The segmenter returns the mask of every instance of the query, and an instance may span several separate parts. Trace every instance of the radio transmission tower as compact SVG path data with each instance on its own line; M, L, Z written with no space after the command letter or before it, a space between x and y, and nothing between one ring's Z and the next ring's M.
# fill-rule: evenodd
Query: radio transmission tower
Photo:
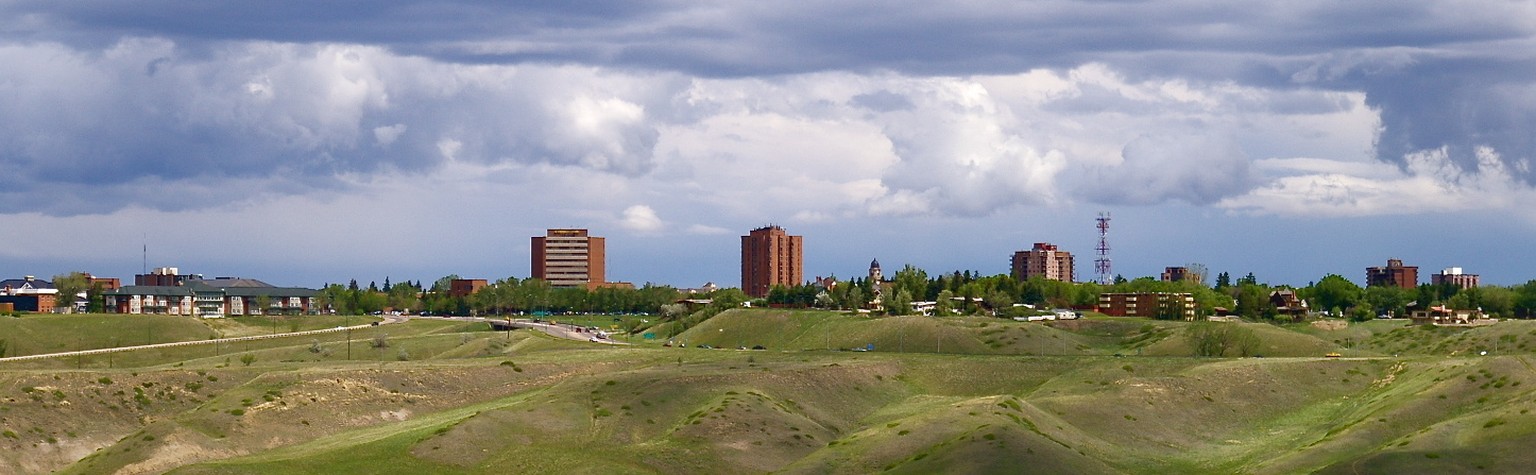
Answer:
M1108 243L1107 236L1111 218L1109 212L1100 212L1097 218L1097 227L1099 234L1099 241L1096 248L1097 254L1095 261L1095 266L1098 276L1099 284L1107 286L1113 284L1112 269L1111 260L1109 256L1110 247Z

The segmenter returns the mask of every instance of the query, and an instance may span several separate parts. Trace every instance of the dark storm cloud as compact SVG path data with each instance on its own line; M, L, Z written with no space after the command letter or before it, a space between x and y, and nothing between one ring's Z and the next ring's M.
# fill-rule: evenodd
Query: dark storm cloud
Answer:
M1179 1L817 2L547 1L511 2L446 0L430 2L160 0L141 2L89 1L18 1L1 4L0 69L0 164L8 177L5 192L63 195L56 213L89 211L88 195L133 202L132 192L150 183L220 181L325 183L328 177L392 170L430 170L447 160L535 162L584 167L631 177L648 173L660 122L696 120L713 112L677 98L688 77L775 77L824 71L954 77L1102 64L1133 82L1148 78L1181 78L1202 86L1227 82L1273 90L1364 91L1383 121L1376 152L1380 159L1400 163L1406 153L1445 148L1455 162L1471 168L1477 147L1493 148L1527 184L1536 182L1536 148L1527 132L1536 115L1536 61L1521 52L1531 50L1533 8L1527 3L1453 2L1239 2ZM1055 114L1150 113L1150 109L1197 106L1117 100L1115 91L1084 87L1077 98L1044 107ZM1217 186L1203 174L1177 167L1170 183L1196 185L1190 195L1170 198L1204 204L1247 188ZM873 91L850 101L875 113L912 107L905 97ZM1126 145L1126 166L1162 172L1167 153ZM545 68L538 72L460 74L453 67L481 64ZM1099 195L1117 203L1152 203L1170 196ZM630 77L610 81L561 68L590 68ZM1330 105L1299 101L1285 107L1329 111ZM942 145L896 142L909 149L948 150ZM137 200L155 207L171 206L158 197ZM1283 106L1283 101L1255 101L1255 107ZM1219 157L1243 156L1223 145Z
M1247 55L1304 55L1342 49L1476 42L1529 35L1530 27L1519 20L1520 5L1465 8L1446 2L1341 3L1335 2L1230 3L1214 2L924 2L705 3L665 1L533 2L443 1L424 3L342 1L208 2L210 1L133 1L19 2L7 8L9 16L35 19L5 33L13 38L109 43L122 36L164 36L179 41L261 40L287 42L335 42L382 45L398 52L469 62L572 62L669 69L702 76L778 74L825 70L893 70L919 74L965 74L1069 66L1123 52L1237 52Z
M1477 148L1484 147L1497 151L1508 169L1527 184L1536 184L1536 172L1530 165L1536 158L1536 138L1530 131L1536 124L1536 60L1512 61L1497 59L1428 59L1401 69L1360 79L1370 105L1380 110L1383 128L1377 142L1377 156L1383 160L1404 165L1404 155L1416 152L1444 148L1447 155L1461 170L1476 171L1478 166Z

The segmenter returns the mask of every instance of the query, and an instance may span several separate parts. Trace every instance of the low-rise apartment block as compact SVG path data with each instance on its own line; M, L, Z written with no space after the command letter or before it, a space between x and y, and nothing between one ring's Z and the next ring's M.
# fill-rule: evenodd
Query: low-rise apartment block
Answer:
M1099 304L1099 311L1107 315L1116 316L1128 316L1152 318L1194 320L1196 316L1196 306L1192 293L1154 292L1138 292L1136 293L1105 293L1100 295Z

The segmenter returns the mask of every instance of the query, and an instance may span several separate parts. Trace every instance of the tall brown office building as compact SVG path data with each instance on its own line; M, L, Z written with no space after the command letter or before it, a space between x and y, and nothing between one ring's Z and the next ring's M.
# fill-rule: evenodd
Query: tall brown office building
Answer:
M546 236L537 236L532 238L532 277L548 282L552 287L582 287L590 289L598 287L605 283L605 239L601 237L589 236L587 229L548 229Z
M802 284L803 278L802 255L802 236L790 236L783 228L776 226L767 226L750 231L748 235L742 237L742 290L751 297L766 297L770 289L776 285L790 286Z
M1074 282L1074 264L1073 257L1070 252L1059 250L1058 246L1048 243L1035 243L1030 251L1017 251L1011 258L1011 268L1013 277L1019 280L1027 280L1037 276L1049 280L1068 282Z
M1367 286L1382 286L1406 288L1411 289L1417 287L1418 266L1405 266L1400 259L1389 259L1386 267L1367 267Z

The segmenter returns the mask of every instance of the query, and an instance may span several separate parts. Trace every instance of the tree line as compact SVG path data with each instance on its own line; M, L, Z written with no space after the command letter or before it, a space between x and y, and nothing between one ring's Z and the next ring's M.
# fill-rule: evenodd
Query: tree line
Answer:
M1410 289L1391 286L1361 286L1333 273L1301 287L1261 283L1252 273L1235 279L1226 271L1216 275L1214 284L1206 285L1203 276L1179 281L1164 281L1150 276L1129 280L1118 275L1110 286L1092 282L1073 283L1035 278L1020 280L1008 275L985 276L971 271L957 271L931 276L924 270L908 264L881 285L880 298L886 313L907 314L913 301L934 301L937 314L978 314L988 310L1007 311L1015 302L1051 308L1086 308L1097 304L1102 293L1174 292L1192 294L1198 315L1230 314L1252 319L1276 319L1282 317L1271 296L1275 291L1288 290L1309 303L1312 311L1363 320L1383 315L1406 316L1410 306L1445 306L1456 309L1480 309L1497 318L1536 318L1536 279L1517 286L1483 286L1465 289L1449 284L1424 284ZM770 305L848 310L869 308L877 295L875 283L866 278L832 279L830 287L817 283L773 288L765 300Z
M454 274L437 279L429 288L422 288L421 283L390 284L387 278L382 288L371 283L363 288L354 280L347 285L331 284L324 287L315 306L342 314L366 314L388 310L453 315L493 315L547 313L657 313L662 305L671 303L678 298L678 291L672 287L649 284L639 288L606 287L589 290L582 288L554 288L541 279L509 277L492 282L467 297L450 295L450 282L460 278Z

